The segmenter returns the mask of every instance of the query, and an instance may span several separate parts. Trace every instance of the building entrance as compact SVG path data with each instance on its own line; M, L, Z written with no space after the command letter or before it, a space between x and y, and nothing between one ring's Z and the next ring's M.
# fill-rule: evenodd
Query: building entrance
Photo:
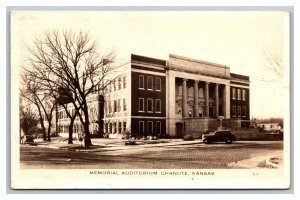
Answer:
M183 123L178 122L177 124L176 122L176 137L181 137L183 132Z

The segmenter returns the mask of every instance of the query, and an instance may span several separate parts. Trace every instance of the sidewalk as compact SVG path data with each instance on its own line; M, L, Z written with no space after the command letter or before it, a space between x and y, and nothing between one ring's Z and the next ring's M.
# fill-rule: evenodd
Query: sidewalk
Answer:
M73 144L68 144L67 140L60 138L52 138L52 142L47 142L40 140L35 140L36 146L57 149L63 149L84 152L97 152L128 149L147 148L163 146L184 145L202 143L202 140L185 141L181 139L168 139L148 140L136 140L114 139L92 138L92 144L93 144L90 148L86 149L83 147L83 143L77 139L73 141ZM135 143L130 145L125 145L125 143L131 141Z
M266 168L270 168L279 169L283 168L283 157L282 152L276 152L276 151L271 154L262 156L255 156L257 155L252 156L252 158L239 161L235 163L229 163L228 166L234 168L261 168L259 169Z

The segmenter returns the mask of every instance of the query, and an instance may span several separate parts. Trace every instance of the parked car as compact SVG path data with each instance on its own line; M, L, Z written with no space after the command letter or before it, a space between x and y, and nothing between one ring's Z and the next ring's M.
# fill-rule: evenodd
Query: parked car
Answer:
M206 144L214 142L224 142L228 144L232 143L232 142L237 140L236 136L230 131L226 130L220 130L222 131L217 131L205 134L202 135L202 141Z
M21 144L33 144L34 143L34 139L33 136L29 135L25 135L21 137L21 142L20 140Z

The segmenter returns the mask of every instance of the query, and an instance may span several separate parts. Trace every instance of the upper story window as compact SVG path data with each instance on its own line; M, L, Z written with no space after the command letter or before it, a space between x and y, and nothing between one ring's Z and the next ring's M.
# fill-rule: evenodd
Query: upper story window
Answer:
M144 112L144 98L139 98L139 112Z
M236 99L236 89L234 88L232 88L232 99Z
M118 80L118 88L119 90L122 89L121 82L121 77L119 77Z
M242 92L242 100L244 100L245 102L246 98L246 90L243 89Z
M121 112L121 99L118 99L118 103L117 108L118 106L118 112Z
M156 112L160 113L161 111L161 100L160 99L156 99L156 103L155 101L156 107Z
M156 91L161 91L161 78L156 77L156 82L155 80L156 84L156 89L155 87Z
M111 113L111 102L109 100L107 103L108 111L108 113Z
M139 89L144 89L144 76L143 75L139 75Z
M149 76L147 76L147 89L149 90L153 90L153 77Z
M240 100L241 100L241 89L237 89L237 99Z
M198 97L203 98L204 98L204 89L203 88L199 88Z
M214 89L213 91L210 87L209 90L209 98L214 98L214 93L215 95L214 91Z
M126 99L123 99L123 111L126 111L127 110Z
M117 112L117 102L118 101L114 100L114 110L112 111Z
M116 91L116 80L114 78L113 83L113 90Z
M237 116L240 117L241 117L241 106L237 106Z
M123 88L126 88L126 76L123 76Z
M147 111L149 112L153 112L153 99L148 98L147 101Z

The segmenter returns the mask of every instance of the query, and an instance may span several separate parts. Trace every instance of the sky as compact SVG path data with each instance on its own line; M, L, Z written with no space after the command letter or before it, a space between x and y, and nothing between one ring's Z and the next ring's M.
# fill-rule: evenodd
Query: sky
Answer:
M112 50L116 52L118 63L128 59L131 53L155 58L168 60L169 54L174 54L201 60L229 66L231 72L250 76L250 116L256 118L283 117L289 108L289 20L288 12L265 12L228 11L224 12L198 11L130 11L76 11L72 12L54 11L20 11L12 14L12 47L17 53L12 55L19 65L25 65L27 55L25 46L31 46L34 39L42 36L46 31L59 30L88 31L91 38L97 41L100 52L108 52ZM279 76L274 70L270 70L266 55L275 56L281 60L284 71L284 76Z

